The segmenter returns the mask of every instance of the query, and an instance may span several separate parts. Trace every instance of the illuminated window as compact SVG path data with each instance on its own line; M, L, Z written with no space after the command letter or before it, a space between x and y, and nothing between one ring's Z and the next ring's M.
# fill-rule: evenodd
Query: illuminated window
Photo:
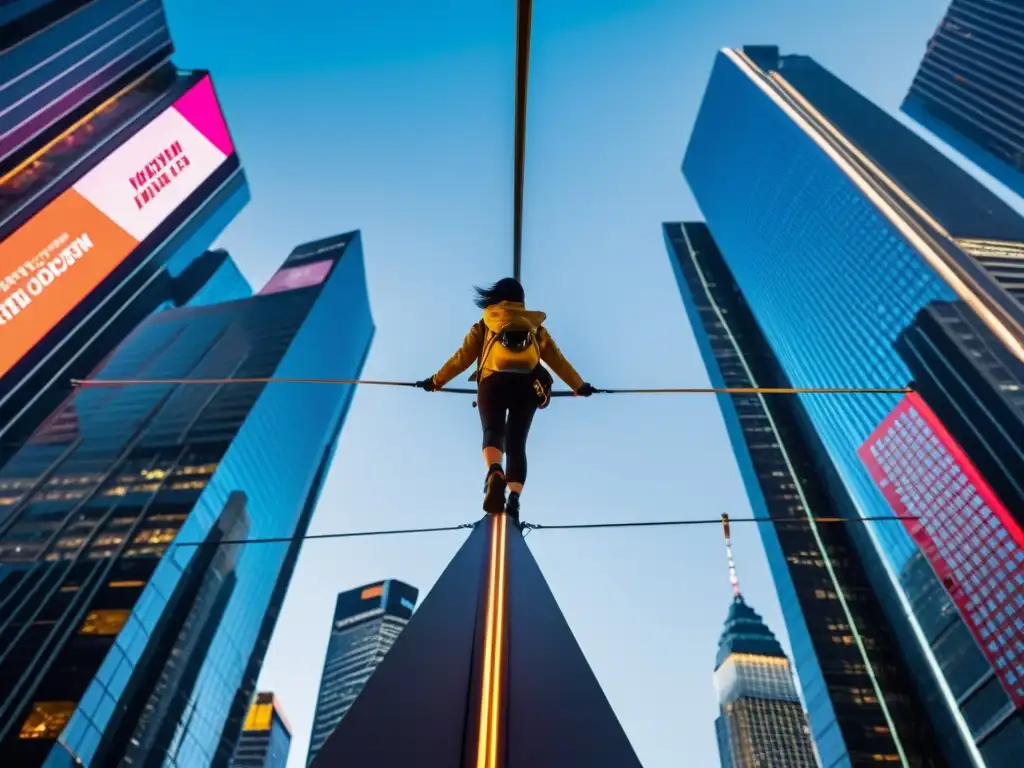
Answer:
M247 731L267 731L271 729L273 712L273 705L270 703L254 703L250 709L243 727Z
M151 480L159 480L165 478L168 474L166 470L156 469L151 470L146 470L142 471L141 476L146 479Z
M19 738L24 739L57 739L76 708L76 703L68 701L35 702L29 714L21 728Z
M112 588L140 588L145 586L146 582L142 580L119 580L109 582L108 586Z
M94 610L89 612L79 630L79 634L85 635L108 636L117 635L127 622L130 611L126 610Z
M168 543L172 541L177 534L177 529L165 528L152 529L144 530L138 533L133 540L133 544L147 543L156 544Z
M120 544L123 542L123 537L118 535L104 535L99 537L94 541L93 546L110 546Z

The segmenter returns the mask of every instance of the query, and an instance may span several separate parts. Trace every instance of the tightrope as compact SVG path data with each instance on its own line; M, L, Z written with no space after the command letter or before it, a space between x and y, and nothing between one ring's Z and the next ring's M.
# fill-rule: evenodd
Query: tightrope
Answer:
M174 378L152 379L71 379L72 386L78 388L109 388L145 385L203 385L212 386L268 384L336 385L361 385L417 388L416 382L354 379L253 377L249 378ZM798 395L821 395L852 394L891 395L908 394L915 391L909 387L877 388L833 387L681 387L668 388L593 389L595 394L661 394ZM477 388L444 388L435 391L454 394L477 394ZM568 391L556 391L551 393L551 397L574 397L575 393Z
M287 543L302 540L313 540L447 532L476 528L477 523L465 523L457 525L436 527L316 534L308 534L301 536L219 540L177 543L174 547L199 547L252 544ZM671 520L547 525L525 522L519 524L524 533L534 530L559 530L702 525L722 525L722 518L711 519ZM801 523L844 524L874 522L911 521L921 519L914 516L897 516L896 515L853 518L824 517L820 518L796 517L774 518L765 516L742 518L729 518L729 523Z

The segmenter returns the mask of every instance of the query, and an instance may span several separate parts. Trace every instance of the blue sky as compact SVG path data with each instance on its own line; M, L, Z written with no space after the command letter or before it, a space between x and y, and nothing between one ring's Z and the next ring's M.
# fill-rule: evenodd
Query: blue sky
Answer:
M279 3L166 0L179 66L210 69L251 185L253 200L217 243L228 248L254 286L260 286L299 242L353 229L362 229L377 334L365 377L416 380L435 372L477 317L468 290L510 271L515 3L473 0L368 2L301 0ZM717 48L761 42L812 56L885 108L895 112L947 0L828 0L687 0L552 0L536 4L531 79L523 273L529 305L549 312L549 328L580 373L598 387L700 386L708 382L675 286L660 232L661 221L700 219L679 167ZM645 767L694 766L717 766L713 722L717 709L710 672L730 593L719 527L534 533L528 542ZM535 421L523 518L541 524L744 515L750 513L714 399L708 397L611 397L558 403ZM311 532L467 523L480 517L482 476L477 416L468 399L365 387L357 393ZM262 675L261 688L275 690L295 728L290 767L303 766L335 593L379 578L396 577L428 591L465 537L459 533L416 537L315 541L306 543ZM756 528L734 526L735 551L744 593L777 633L785 633Z

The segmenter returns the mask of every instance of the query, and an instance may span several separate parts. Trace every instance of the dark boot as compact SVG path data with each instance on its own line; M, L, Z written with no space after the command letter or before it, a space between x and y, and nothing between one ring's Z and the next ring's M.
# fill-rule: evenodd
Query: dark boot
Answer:
M503 468L499 464L494 464L489 468L485 486L485 496L482 509L491 514L499 514L504 510L506 485Z
M519 493L514 492L510 492L505 507L505 511L515 522L519 523L520 509L520 498Z

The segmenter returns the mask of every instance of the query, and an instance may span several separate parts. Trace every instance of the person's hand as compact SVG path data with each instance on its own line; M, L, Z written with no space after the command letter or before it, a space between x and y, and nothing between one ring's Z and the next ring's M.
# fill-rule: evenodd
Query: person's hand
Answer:
M577 396L588 397L594 394L596 390L590 383L584 383L574 394Z
M428 392L433 392L438 389L432 377L426 379L415 382L415 386L424 390Z

